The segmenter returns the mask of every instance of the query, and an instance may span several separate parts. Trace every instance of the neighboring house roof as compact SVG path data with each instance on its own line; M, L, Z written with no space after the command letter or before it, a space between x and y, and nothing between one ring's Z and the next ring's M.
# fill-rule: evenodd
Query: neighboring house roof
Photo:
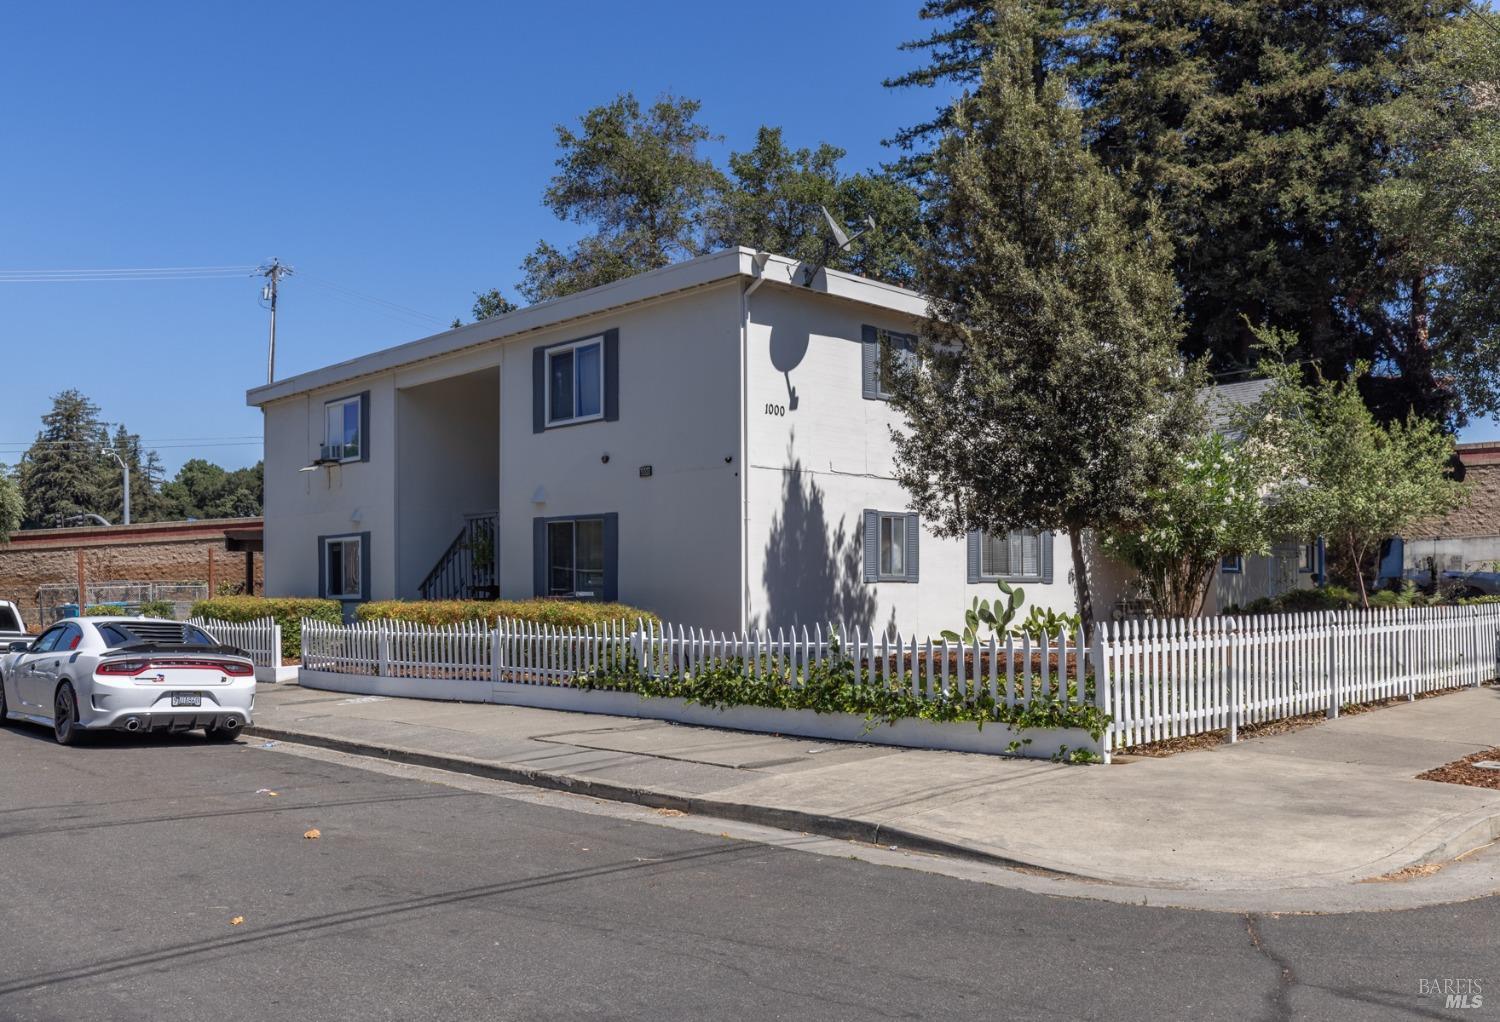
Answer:
M764 277L770 283L802 288L802 262L741 247L692 259L386 349L248 390L247 404L257 406L313 390L489 344L507 341L579 318L591 316L736 278ZM914 316L926 315L927 299L913 291L840 271L820 269L806 290Z
M1235 410L1255 403L1270 389L1271 381L1267 379L1254 379L1226 384L1217 384L1204 390L1204 400L1210 423L1215 430L1224 430Z

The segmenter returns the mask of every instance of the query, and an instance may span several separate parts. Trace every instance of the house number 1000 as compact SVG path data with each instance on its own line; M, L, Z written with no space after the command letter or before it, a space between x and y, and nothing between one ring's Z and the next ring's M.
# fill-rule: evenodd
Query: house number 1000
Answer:
M765 406L765 414L773 416L783 416L787 413L784 405L768 403Z

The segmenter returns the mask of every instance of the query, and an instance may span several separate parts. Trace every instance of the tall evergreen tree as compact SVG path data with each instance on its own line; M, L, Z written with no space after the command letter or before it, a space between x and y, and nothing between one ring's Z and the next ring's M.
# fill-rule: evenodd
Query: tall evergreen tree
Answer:
M1374 194L1414 161L1411 120L1392 115L1421 80L1435 42L1468 18L1462 0L1384 0L1339 4L1288 4L1280 0L1161 0L1151 3L1020 0L930 0L922 12L937 28L912 46L929 54L928 64L890 83L903 86L970 82L992 46L989 26L1007 10L1032 11L1040 40L1033 68L1065 73L1085 113L1087 137L1095 153L1128 182L1138 203L1135 220L1159 206L1173 232L1187 324L1186 352L1208 354L1220 370L1252 365L1256 357L1249 322L1289 328L1299 336L1298 357L1329 376L1342 376L1359 360L1376 367L1363 383L1367 399L1387 419L1412 411L1448 423L1495 410L1500 352L1476 346L1437 305L1472 306L1477 279L1447 272L1459 260L1460 244L1423 259L1420 271L1400 256L1414 237L1449 243L1434 219L1397 227L1378 218ZM1429 106L1441 136L1463 135L1473 124L1463 103ZM915 126L899 137L919 156L941 120Z
M100 453L109 436L98 416L99 407L75 389L68 389L54 396L52 409L42 417L42 428L25 456L19 472L21 493L25 506L25 526L30 527L54 527L66 518L87 513L102 514L109 506L104 492L105 482L100 463Z
M958 536L975 529L1058 528L1069 536L1078 601L1086 624L1092 624L1091 585L1082 534L1126 522L1165 473L1198 412L1176 349L1180 333L1169 241L1154 218L1142 230L1131 225L1130 199L1084 144L1082 117L1058 74L1036 76L1035 21L1021 10L1005 6L986 29L990 55L975 90L957 103L930 165L929 228L918 283L932 301L920 360L914 367L883 354L908 425L895 433L897 475L928 527L939 535Z

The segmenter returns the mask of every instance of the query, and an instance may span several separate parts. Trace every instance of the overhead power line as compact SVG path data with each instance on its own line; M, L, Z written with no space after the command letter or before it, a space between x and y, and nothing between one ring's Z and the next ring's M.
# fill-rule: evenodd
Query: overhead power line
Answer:
M255 267L248 265L204 266L56 269L0 269L0 283L72 283L118 281L213 279L234 279L254 273Z
M342 295L380 307L390 311L416 320L446 325L446 321L442 319L403 305L316 277L304 273L300 276L308 282L331 291L336 295Z

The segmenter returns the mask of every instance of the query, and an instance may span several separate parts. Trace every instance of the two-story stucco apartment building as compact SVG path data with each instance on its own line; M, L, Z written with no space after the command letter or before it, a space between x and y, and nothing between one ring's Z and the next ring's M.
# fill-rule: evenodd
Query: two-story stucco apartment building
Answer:
M247 397L265 418L265 589L271 595L319 594L351 601L436 595L616 599L654 610L670 621L713 629L843 622L927 633L956 625L973 595L993 596L996 577L1020 581L1031 604L1072 608L1066 539L1046 532L939 540L924 527L893 478L890 428L898 418L882 395L881 354L910 344L926 311L921 295L839 272L818 271L809 282L796 261L734 248L255 388Z

